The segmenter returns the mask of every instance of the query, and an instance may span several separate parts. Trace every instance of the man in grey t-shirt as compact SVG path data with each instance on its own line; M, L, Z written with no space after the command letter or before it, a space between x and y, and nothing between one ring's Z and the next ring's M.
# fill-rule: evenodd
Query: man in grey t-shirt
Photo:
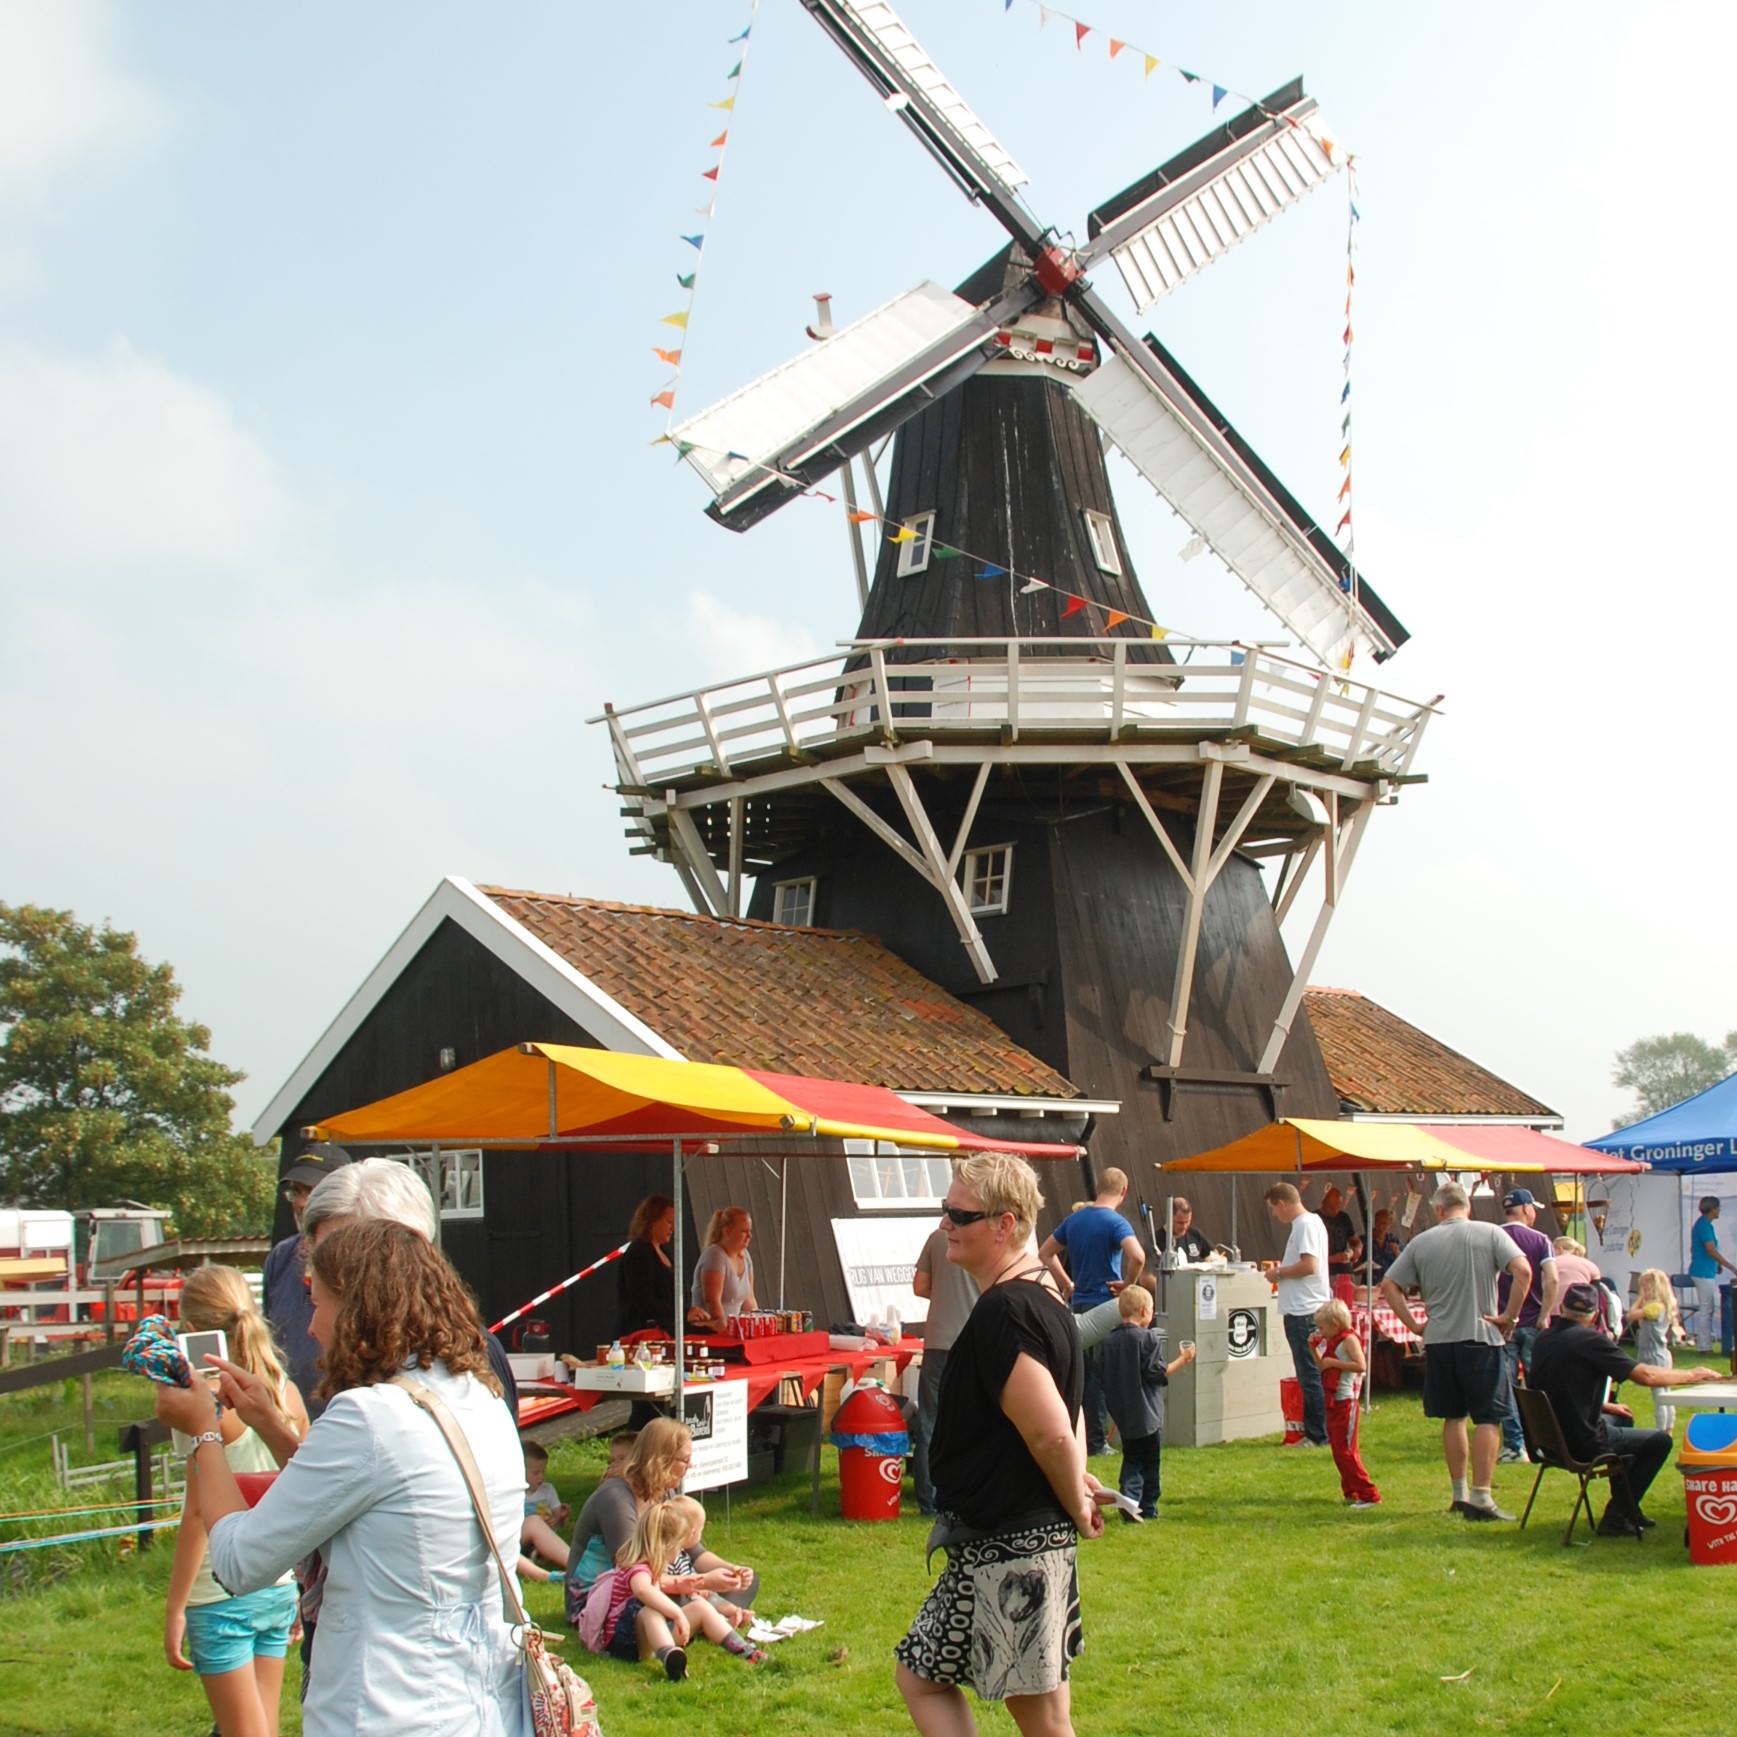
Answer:
M948 1259L945 1225L930 1234L916 1262L912 1287L915 1293L930 1303L924 1327L922 1359L919 1374L917 1429L912 1469L919 1508L923 1514L934 1514L933 1488L929 1473L929 1449L947 1354L978 1298L978 1287L969 1274Z
M1400 1321L1423 1338L1426 1350L1424 1415L1442 1420L1444 1456L1453 1486L1452 1511L1470 1520L1513 1519L1494 1504L1492 1481L1506 1405L1504 1346L1530 1288L1531 1264L1499 1226L1470 1219L1467 1191L1450 1181L1437 1188L1431 1200L1439 1223L1412 1239L1381 1281L1382 1295ZM1416 1322L1404 1293L1415 1286L1428 1309L1427 1325ZM1511 1276L1507 1311L1496 1313L1496 1281L1504 1272ZM1467 1416L1475 1426L1468 1448Z

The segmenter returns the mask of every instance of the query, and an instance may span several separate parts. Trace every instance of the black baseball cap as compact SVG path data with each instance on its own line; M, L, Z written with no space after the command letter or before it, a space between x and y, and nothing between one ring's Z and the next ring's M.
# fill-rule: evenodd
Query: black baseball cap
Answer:
M1581 1281L1569 1286L1560 1301L1560 1311L1577 1315L1597 1314L1601 1310L1597 1287Z
M349 1153L334 1149L304 1151L280 1178L280 1185L302 1184L311 1188L338 1169L353 1161Z

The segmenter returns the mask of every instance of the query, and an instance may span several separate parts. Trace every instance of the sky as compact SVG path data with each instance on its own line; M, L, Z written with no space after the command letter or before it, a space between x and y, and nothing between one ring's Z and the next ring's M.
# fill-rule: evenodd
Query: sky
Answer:
M680 906L674 870L626 854L598 711L821 653L856 625L841 509L801 500L744 536L711 524L700 479L672 462L656 394L696 227L707 234L678 395L687 415L802 350L814 291L829 291L842 324L926 278L951 285L1001 244L794 0L546 0L134 8L92 0L0 1L0 895L134 930L147 957L171 961L217 1056L244 1071L239 1120L260 1110L445 873L549 891ZM1300 73L1358 166L1355 493L1360 564L1414 636L1379 679L1403 697L1447 696L1418 763L1430 780L1374 818L1314 981L1358 988L1562 1111L1571 1137L1603 1132L1624 1109L1613 1052L1655 1031L1727 1032L1737 944L1724 910L1735 826L1720 765L1737 594L1722 525L1733 362L1723 114L1696 78L1737 50L1737 12L1722 4L1212 5L1073 0L1091 35L1023 0L901 0L904 20L1031 177L1027 201L1045 222L1083 235L1086 211L1212 126L1209 83L1257 96ZM1347 205L1341 176L1143 317L1307 505L1330 523L1337 486ZM1198 637L1279 634L1212 558L1180 564L1186 529L1122 466L1116 491L1145 591L1165 624ZM709 220L711 138L731 134Z

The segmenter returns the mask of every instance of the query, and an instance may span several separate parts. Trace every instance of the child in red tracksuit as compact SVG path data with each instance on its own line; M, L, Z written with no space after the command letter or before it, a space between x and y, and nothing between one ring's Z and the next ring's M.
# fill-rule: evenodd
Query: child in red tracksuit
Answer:
M1366 1509L1381 1503L1380 1493L1365 1470L1358 1451L1359 1393L1368 1365L1361 1341L1352 1326L1350 1311L1344 1302L1335 1298L1319 1307L1314 1317L1318 1332L1309 1339L1310 1350L1321 1373L1325 1392L1327 1435L1340 1476L1343 1499L1353 1508Z

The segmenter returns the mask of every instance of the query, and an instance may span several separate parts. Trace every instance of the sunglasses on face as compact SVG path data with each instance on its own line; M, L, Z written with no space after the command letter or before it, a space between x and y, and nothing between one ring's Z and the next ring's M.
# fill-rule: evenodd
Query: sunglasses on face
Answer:
M969 1210L956 1208L945 1204L941 1209L941 1216L956 1227L964 1227L987 1219L991 1215L985 1210Z

